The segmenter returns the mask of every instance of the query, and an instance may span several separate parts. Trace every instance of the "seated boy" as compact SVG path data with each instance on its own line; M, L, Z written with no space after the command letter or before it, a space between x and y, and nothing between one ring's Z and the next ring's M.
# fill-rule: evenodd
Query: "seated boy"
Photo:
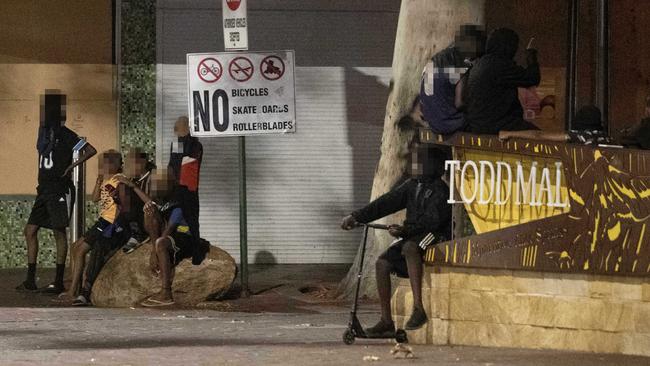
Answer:
M162 285L161 291L143 301L141 305L148 307L166 306L174 304L172 292L173 268L184 259L192 257L193 241L189 227L179 203L170 199L172 192L172 182L166 170L161 170L156 173L152 181L151 187L152 195L156 198L157 202L152 201L148 195L128 179L122 178L121 181L134 191L145 203L144 207L145 217L145 226L150 235L151 242L153 246L150 258L150 264L152 272L160 277Z
M390 274L393 273L402 278L409 278L413 294L414 306L412 314L405 327L408 330L418 329L427 322L427 316L424 310L421 293L424 248L431 241L429 233L438 238L450 236L451 208L447 201L448 186L441 178L444 173L444 162L446 154L440 150L421 146L412 153L409 166L412 178L360 209L345 217L342 222L342 228L349 231L359 223L368 223L406 208L406 219L402 225L390 225L389 233L397 239L376 261L376 278L381 307L381 320L374 326L365 331L370 337L390 337L395 333L395 327L391 315L390 299L391 295L391 287Z
M85 266L86 254L92 250L102 251L107 247L111 249L122 246L125 241L123 229L116 220L120 211L120 202L124 202L125 194L125 187L119 180L122 163L121 154L114 150L108 150L101 155L99 161L99 173L93 193L93 200L99 203L100 216L95 224L78 240L73 244L71 261L72 267L72 283L69 289L58 297L58 301L73 301L78 294Z
M120 232L120 240L112 245L101 245L91 251L86 268L80 294L72 303L73 306L85 306L90 305L91 290L95 280L106 262L115 254L121 243L127 242L121 249L129 253L137 248L148 236L144 228L144 215L143 210L144 202L130 188L126 187L123 197L120 201L120 212L117 219L118 226L125 231ZM149 193L148 182L149 172L153 168L148 161L148 156L139 148L131 148L126 157L124 167L124 175L132 181L145 192Z

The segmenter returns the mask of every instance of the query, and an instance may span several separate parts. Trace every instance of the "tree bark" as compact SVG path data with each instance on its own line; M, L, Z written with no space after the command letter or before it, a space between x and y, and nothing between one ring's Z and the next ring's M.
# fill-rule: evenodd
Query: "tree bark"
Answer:
M416 131L399 129L397 124L400 119L410 111L413 101L419 92L420 80L423 68L432 55L448 46L453 40L454 34L460 25L468 23L484 24L484 8L485 0L403 0L401 4L395 43L392 70L393 74L387 103L381 149L381 156L375 173L371 197L371 201L390 190L404 174L406 170L410 144ZM393 239L386 231L369 229L360 293L360 297L377 298L374 263L379 255L389 246ZM361 250L361 245L355 260L346 277L339 285L337 292L338 296L348 298L353 296L357 280ZM378 221L385 224L401 224L405 213L401 212Z

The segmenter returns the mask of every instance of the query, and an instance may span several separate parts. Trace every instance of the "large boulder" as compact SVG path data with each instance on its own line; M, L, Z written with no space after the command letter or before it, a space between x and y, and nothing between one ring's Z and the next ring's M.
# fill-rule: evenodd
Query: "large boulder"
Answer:
M97 278L92 289L91 299L93 304L100 307L128 307L135 306L143 300L161 289L161 282L159 278L152 275L149 269L149 257L152 245L146 242L130 254L125 254L120 250L106 263ZM172 288L175 302L182 306L193 306L214 295L226 292L232 284L236 275L236 265L234 259L226 252L215 246L210 246L210 250L205 259L200 265L193 266L190 259L186 259L176 266Z

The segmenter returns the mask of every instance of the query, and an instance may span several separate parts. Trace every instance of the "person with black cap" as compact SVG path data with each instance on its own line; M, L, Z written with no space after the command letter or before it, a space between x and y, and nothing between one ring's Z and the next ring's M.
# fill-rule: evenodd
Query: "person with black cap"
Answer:
M499 140L507 140L511 138L521 138L535 140L541 140L559 142L568 142L588 145L593 144L609 144L611 141L604 129L604 125L601 119L601 112L597 107L589 105L579 109L572 121L571 128L568 132L555 132L536 130L514 131L499 131Z
M196 265L200 264L206 256L205 247L200 245L199 216L199 209L200 211L198 190L199 182L199 176L203 153L203 148L198 138L190 135L189 124L189 119L185 116L181 116L176 121L174 127L174 132L178 139L172 142L169 161L168 168L174 180L174 185L173 192L174 198L181 206L191 231L193 243L192 263Z
M503 130L525 130L538 129L535 125L525 120L522 107L518 97L518 87L525 88L538 85L540 81L540 70L537 58L537 51L532 48L526 48L526 68L517 65L514 60L519 44L519 37L514 30L506 28L500 28L492 31L487 40L486 52L474 65L463 79L462 103L468 132L480 134L495 134Z
M620 141L623 145L635 147L643 149L650 149L650 96L648 96L645 101L646 103L644 112L644 116L641 121L631 126L620 131L621 135Z
M73 169L95 155L97 151L92 145L65 126L65 95L50 92L46 90L46 94L41 97L41 109L40 124L36 146L39 156L37 196L24 231L27 247L28 267L26 280L17 287L16 291L37 291L35 272L39 246L37 234L40 228L52 229L57 247L56 266L56 277L52 283L40 290L45 293L58 294L64 291L63 279L68 248L66 229L69 224L74 198L74 192L71 174ZM79 151L79 159L73 163L73 151Z
M442 179L444 172L444 162L447 155L442 150L420 146L413 151L409 163L411 178L367 205L345 217L340 226L345 230L349 230L361 223L368 223L406 208L406 218L402 225L391 225L388 232L397 240L376 260L376 278L381 307L381 320L374 326L365 331L371 337L391 337L395 332L395 326L391 316L391 287L390 274L393 273L399 277L410 279L414 303L412 315L406 324L405 330L418 329L428 321L422 300L423 253L427 245L450 238L451 222L451 207L447 202L448 187Z

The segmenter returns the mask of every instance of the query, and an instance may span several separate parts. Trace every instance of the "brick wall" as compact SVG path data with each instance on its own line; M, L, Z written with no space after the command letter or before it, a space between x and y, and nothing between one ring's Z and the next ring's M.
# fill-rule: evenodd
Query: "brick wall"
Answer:
M411 342L419 343L528 348L540 348L640 355L650 356L650 284L647 279L589 275L579 275L499 270L460 269L447 267L428 267L425 273L423 296L427 313L431 319L427 326L408 335ZM412 309L412 296L408 280L399 280L392 299L394 316L398 326L403 326Z

